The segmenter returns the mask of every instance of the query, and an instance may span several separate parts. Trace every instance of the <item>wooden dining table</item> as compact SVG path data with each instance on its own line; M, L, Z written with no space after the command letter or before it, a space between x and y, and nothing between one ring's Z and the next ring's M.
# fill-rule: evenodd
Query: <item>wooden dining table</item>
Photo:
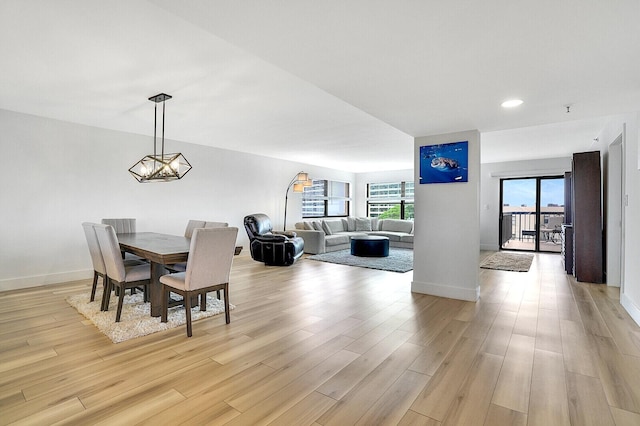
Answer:
M158 317L161 315L162 305L162 285L159 278L166 273L165 266L187 261L190 247L190 239L183 236L179 236L150 232L139 232L135 233L127 233L117 234L121 250L127 252L134 254L150 261L151 283L149 290L149 297L151 305L151 316Z

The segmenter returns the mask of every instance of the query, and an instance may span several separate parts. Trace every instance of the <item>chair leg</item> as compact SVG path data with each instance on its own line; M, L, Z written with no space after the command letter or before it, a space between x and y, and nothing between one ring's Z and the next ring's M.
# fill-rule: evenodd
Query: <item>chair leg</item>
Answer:
M168 302L169 290L166 286L162 285L162 305L161 318L161 322L165 323L168 322Z
M124 287L120 287L120 291L119 296L117 310L116 318L115 322L120 322L121 315L124 298L125 293L125 289Z
M105 287L103 294L101 310L104 311L108 311L108 308L110 300L110 295L112 290L112 286L111 279L107 276L105 275L104 279L106 284Z
M230 324L230 318L229 297L229 291L228 282L224 287L223 291L224 297L225 312L225 316L226 324Z
M187 292L186 292L183 297L184 301L186 320L187 332L187 336L190 337L192 336L191 310L191 295Z
M206 296L207 292L204 292L200 293L200 311L206 311L206 303L207 305Z
M145 303L150 301L149 291L150 289L150 285L148 284L143 286L143 290L144 294L143 299Z
M98 272L94 270L94 274L92 286L92 290L90 298L90 302L93 302L95 298L96 289L97 289L98 276Z
M221 297L220 291L221 290L217 290L217 299L220 300L220 295Z

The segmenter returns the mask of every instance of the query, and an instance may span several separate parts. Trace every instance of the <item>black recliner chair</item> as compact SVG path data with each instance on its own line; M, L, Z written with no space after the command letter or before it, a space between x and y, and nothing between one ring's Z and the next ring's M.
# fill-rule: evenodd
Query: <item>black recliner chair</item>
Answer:
M273 233L271 222L268 216L264 214L253 214L244 217L244 225L250 241L250 251L251 255L254 260L263 262L267 265L284 266L288 266L292 264L303 254L304 246L304 240L293 232Z

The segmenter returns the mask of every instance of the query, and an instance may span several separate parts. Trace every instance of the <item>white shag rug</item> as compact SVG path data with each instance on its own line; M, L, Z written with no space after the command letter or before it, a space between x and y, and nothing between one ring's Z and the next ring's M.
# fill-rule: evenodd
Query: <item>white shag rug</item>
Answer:
M139 291L132 295L128 294L131 290L127 290L124 300L120 322L116 323L115 319L117 308L117 297L112 294L108 311L100 311L102 295L100 287L96 293L94 302L90 302L90 291L85 293L70 296L66 299L69 304L93 323L98 329L115 343L122 342L134 338L177 327L186 324L184 306L180 305L168 309L168 323L162 323L159 317L150 317L150 303L143 303L143 293ZM207 310L202 312L198 306L192 308L192 321L224 313L224 301L216 299L215 292L207 295ZM230 304L230 311L236 307Z

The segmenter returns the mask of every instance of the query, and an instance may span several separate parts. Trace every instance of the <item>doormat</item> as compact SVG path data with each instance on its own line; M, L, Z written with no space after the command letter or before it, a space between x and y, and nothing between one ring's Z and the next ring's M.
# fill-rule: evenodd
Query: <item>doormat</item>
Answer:
M522 254L501 252L497 252L487 258L481 263L480 267L486 269L502 270L520 272L526 272L530 269L534 256L531 254Z

